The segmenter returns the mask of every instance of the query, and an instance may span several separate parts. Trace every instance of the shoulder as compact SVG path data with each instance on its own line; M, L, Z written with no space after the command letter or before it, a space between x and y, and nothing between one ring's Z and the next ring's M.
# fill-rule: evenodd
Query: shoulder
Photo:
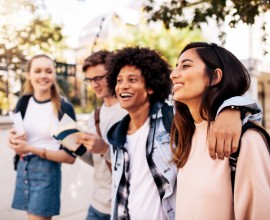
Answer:
M67 100L67 98L63 97L62 96L60 101L61 103L61 110L60 114L64 115L62 114L66 113L67 114L74 119L76 119L74 108L70 101Z
M28 102L29 100L32 96L33 95L24 95L20 96L18 100L17 105L20 104L22 104Z
M251 128L244 133L241 139L241 148L239 157L243 157L251 159L253 158L254 160L259 161L263 159L265 159L269 160L270 154L268 150L269 147L267 142L262 133L255 129Z
M162 107L159 110L157 115L157 119L159 117L163 120L160 120L160 122L164 127L167 133L170 133L171 131L172 124L174 116L174 113L173 106L166 104L168 103L163 103Z
M17 102L15 109L16 112L21 111L25 111L28 104L29 100L32 96L33 95L23 95L21 96L20 96Z
M113 146L122 145L124 144L126 140L126 136L128 128L128 127L130 120L130 116L128 115L126 115L123 119L113 125L109 130L107 136L108 140Z
M73 106L71 102L65 97L62 96L60 100L61 104L61 106L70 107L68 108L73 108Z

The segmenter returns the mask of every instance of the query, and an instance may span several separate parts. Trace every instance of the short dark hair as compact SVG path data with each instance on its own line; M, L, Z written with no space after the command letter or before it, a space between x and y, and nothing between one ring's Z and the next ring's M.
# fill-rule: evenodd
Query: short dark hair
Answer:
M132 47L127 47L117 51L113 54L108 57L106 64L107 68L109 72L108 80L110 89L115 93L115 89L117 77L120 71L123 67L128 65L133 66L140 70L145 80L145 84L147 89L152 89L154 93L150 95L150 102L151 104L157 101L163 102L168 98L171 91L171 81L169 77L171 71L167 62L163 59L159 53L155 51L148 48Z
M82 69L84 73L87 69L88 68L92 66L97 66L95 65L104 64L105 66L107 56L111 54L112 53L106 50L101 50L99 51L94 53L87 57L84 61Z

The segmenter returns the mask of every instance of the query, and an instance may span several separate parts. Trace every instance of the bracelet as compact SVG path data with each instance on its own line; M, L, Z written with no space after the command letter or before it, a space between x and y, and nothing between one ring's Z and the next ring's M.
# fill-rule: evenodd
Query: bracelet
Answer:
M245 117L248 111L246 107L244 106L237 106L234 105L227 107L233 110L237 110L240 111L241 116L241 120L243 120Z
M230 109L239 110L241 109L239 108L241 107L237 106L231 105L233 106L229 106Z
M40 156L44 159L47 159L46 155L47 151L46 148L43 148L42 156Z

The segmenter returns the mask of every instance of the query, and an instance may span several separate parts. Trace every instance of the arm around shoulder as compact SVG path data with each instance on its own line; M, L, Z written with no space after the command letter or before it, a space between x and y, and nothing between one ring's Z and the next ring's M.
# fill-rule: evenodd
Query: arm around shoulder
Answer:
M236 96L234 97L233 97L224 101L223 103L219 108L217 112L217 115L223 110L226 108L230 107L234 108L235 107L244 113L244 117L242 118L242 122L243 124L247 122L248 120L256 122L260 122L262 118L262 108L259 103L255 100L249 97L243 96Z

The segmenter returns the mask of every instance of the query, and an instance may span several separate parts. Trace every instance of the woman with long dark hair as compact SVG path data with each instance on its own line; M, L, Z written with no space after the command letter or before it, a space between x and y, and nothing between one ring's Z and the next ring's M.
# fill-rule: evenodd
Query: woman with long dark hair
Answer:
M201 42L189 43L180 54L176 67L171 74L173 85L173 98L175 102L175 116L172 129L171 140L171 148L173 152L173 162L178 166L177 188L176 219L270 219L270 160L265 141L260 133L251 129L244 133L241 140L241 149L237 164L237 168L233 196L231 181L231 173L228 158L221 160L212 160L209 156L207 148L207 135L220 105L227 99L236 96L241 96L247 91L250 85L250 77L248 72L239 60L229 51L215 44L209 44Z

